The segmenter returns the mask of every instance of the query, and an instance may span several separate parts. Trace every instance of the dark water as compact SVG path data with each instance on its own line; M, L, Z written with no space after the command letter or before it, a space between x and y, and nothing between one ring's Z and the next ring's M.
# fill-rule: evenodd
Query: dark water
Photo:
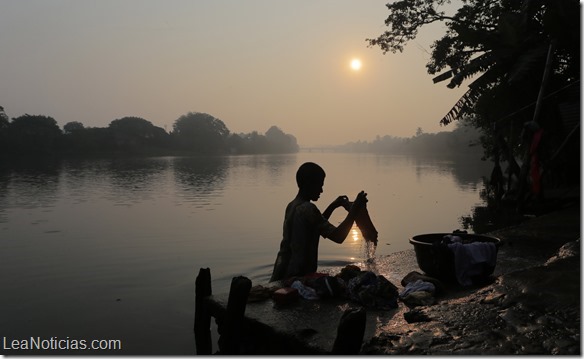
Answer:
M236 156L206 158L180 157L126 159L51 160L5 165L0 170L0 286L0 335L8 341L34 337L73 340L115 339L123 342L120 354L194 354L193 322L194 308L194 280L200 267L211 267L214 293L226 291L233 276L246 275L256 284L268 281L279 244L285 205L296 195L295 171L302 162L311 161L321 164L327 173L323 194L317 204L322 210L339 195L346 194L352 199L362 189L369 194L368 208L379 235L379 245L374 251L366 245L356 227L343 245L321 240L319 268L332 271L349 263L360 262L372 257L410 249L408 238L419 233L451 231L461 227L461 219L480 203L481 176L489 175L490 168L481 162L446 159L424 159L399 156L323 153L301 153L293 155ZM331 217L331 222L338 224L343 218L342 210Z

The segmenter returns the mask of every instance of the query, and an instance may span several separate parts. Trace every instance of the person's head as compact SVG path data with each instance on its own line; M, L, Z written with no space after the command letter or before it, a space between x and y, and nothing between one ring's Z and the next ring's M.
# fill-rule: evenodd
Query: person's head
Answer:
M308 199L315 201L318 199L323 190L324 180L326 175L324 170L317 164L310 162L306 162L300 166L296 174L296 180L300 193Z

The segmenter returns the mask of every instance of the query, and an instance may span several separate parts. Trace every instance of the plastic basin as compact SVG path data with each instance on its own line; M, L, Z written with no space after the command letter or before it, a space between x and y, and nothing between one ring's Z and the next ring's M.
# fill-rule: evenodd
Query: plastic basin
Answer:
M462 238L463 243L478 242L494 242L498 250L502 242L500 239L492 236L484 235L460 233L432 233L428 234L422 234L413 236L409 241L414 247L417 262L419 267L428 276L449 282L456 282L456 277L454 263L454 255L447 245L441 243L444 236L449 235L458 236ZM486 266L483 273L478 277L487 277L493 273L495 266Z

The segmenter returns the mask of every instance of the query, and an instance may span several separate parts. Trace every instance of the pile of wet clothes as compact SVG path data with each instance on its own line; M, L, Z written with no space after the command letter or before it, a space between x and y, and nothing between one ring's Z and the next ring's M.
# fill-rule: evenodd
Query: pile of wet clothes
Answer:
M272 298L279 304L289 303L295 297L301 297L307 300L315 300L331 298L345 298L360 304L365 307L383 310L390 310L398 307L399 292L397 287L388 280L382 275L378 275L370 271L364 271L354 265L348 265L342 269L340 273L334 276L323 273L315 273L301 277L293 277L282 282L284 287L277 290L273 293Z
M436 301L435 297L442 294L444 291L444 285L439 280L419 273L420 272L412 271L405 276L401 281L401 283L404 288L399 294L399 299L409 307L424 306L434 305Z
M331 298L341 298L350 300L371 309L388 310L398 308L398 300L411 308L418 306L427 306L435 304L436 297L444 293L445 289L444 284L438 279L413 271L406 275L401 281L402 289L398 288L382 275L378 275L370 271L362 270L356 265L347 265L337 274L333 276L325 273L314 273L300 277L293 277L281 282L275 287L270 288L259 285L252 288L247 302L252 302L272 298L276 305L284 305L292 303L300 298L307 300L321 300Z
M397 303L399 295L398 288L382 275L377 275L370 271L362 271L359 267L352 265L348 265L342 269L337 276L342 282L346 284L346 296L350 299L367 307L387 310L399 307Z

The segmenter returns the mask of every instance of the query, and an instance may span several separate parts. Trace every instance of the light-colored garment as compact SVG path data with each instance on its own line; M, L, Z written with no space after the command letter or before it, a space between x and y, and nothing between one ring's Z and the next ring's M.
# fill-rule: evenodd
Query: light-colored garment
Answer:
M403 298L407 296L413 292L422 291L428 292L432 294L436 293L435 292L435 287L433 283L427 282L421 280L417 280L407 284L404 290L399 294L400 298Z
M319 297L316 292L316 290L310 287L308 287L304 285L298 280L296 281L295 281L291 284L291 288L298 290L299 295L305 299L311 300L315 300L319 299Z
M483 274L486 267L494 267L496 263L496 258L497 252L495 244L491 242L474 242L466 244L456 243L448 244L448 248L453 251L456 277L460 285L467 286L472 284L471 276L474 276Z

